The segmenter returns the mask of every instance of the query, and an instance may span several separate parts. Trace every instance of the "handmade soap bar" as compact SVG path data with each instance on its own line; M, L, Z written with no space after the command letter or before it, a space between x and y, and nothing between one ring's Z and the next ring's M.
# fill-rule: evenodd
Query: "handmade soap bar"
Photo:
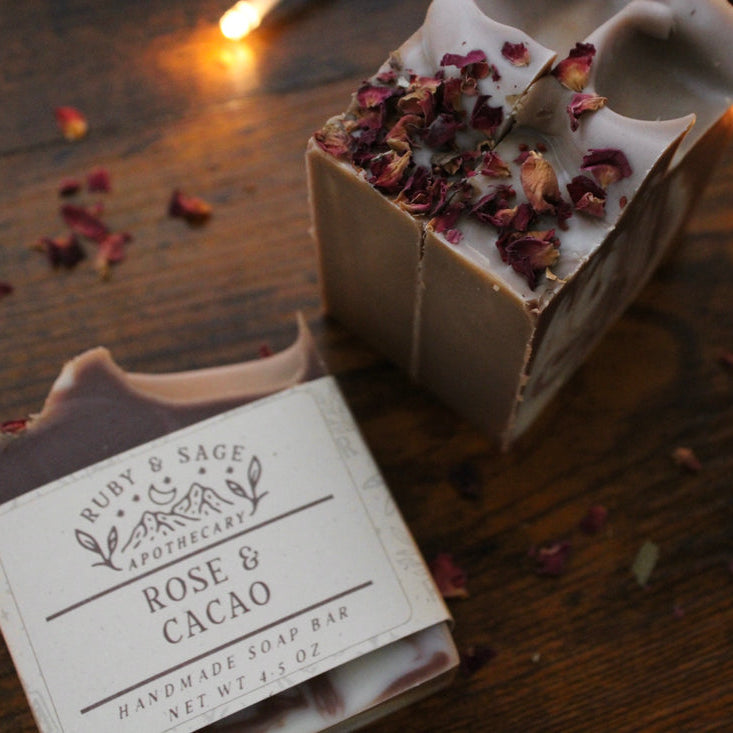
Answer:
M283 352L244 364L162 375L127 373L118 367L104 348L89 351L66 364L39 414L12 434L0 435L0 503L10 502L29 491L97 463L231 409L311 380L321 380L326 373L305 323L301 319L298 339ZM448 682L459 660L446 623L436 623L320 674L275 694L211 725L212 729L236 732L297 731L352 729L432 692ZM89 533L76 534L83 549L96 552L103 563L119 571L122 562L143 563L168 544L180 548L172 523L192 523L191 542L204 532L201 519L218 514L221 503L232 504L205 487L200 497L201 513L192 505L195 482L187 495L165 510L147 512L129 539L110 535L105 549ZM137 470L120 471L123 478L105 485L83 514L92 519L123 492L124 484ZM140 706L143 711L164 692L141 692L131 702L119 697L119 725ZM146 492L157 505L175 489L157 482ZM220 443L216 448L199 447L208 460L222 460L228 449ZM218 604L209 616L195 616L194 633L202 629L208 618L219 624ZM251 487L255 487L261 468L258 460L247 469ZM179 450L181 460L205 459L188 448ZM37 708L41 696L33 694L34 712L41 726L43 707ZM254 680L255 672L238 670L239 679ZM174 618L171 637L175 643L181 624ZM213 565L212 576L218 583L224 571ZM199 590L203 583L200 569L192 577ZM131 546L140 548L125 561L125 551ZM164 606L156 594L151 611ZM202 728L217 715L185 730ZM260 498L250 495L253 513ZM132 719L124 730L139 730ZM181 584L166 598L176 598ZM294 622L288 625L288 633L293 634ZM329 622L325 611L320 623Z
M536 3L529 9L498 0L433 0L424 24L355 94L347 112L328 121L309 141L306 163L325 308L506 447L526 430L644 283L687 216L733 127L730 105L733 82L733 8L718 0L699 3L693 11L681 0L640 0L603 3Z

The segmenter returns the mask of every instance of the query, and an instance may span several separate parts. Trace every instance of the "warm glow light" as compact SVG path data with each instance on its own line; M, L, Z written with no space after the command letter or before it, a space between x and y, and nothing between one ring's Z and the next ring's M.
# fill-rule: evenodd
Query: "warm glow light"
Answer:
M253 30L259 26L262 20L262 15L256 6L247 0L240 0L233 7L226 11L221 18L219 23L222 34L227 38L231 40L240 40Z

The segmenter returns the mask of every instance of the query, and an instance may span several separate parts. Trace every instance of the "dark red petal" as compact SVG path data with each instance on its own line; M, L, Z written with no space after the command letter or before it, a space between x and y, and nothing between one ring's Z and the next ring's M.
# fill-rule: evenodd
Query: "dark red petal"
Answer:
M87 177L87 187L90 192L103 193L108 193L111 189L111 177L106 168L97 168L90 172Z
M65 178L59 183L58 192L59 196L64 197L71 196L81 191L82 183L79 179L73 178Z
M535 570L540 575L551 576L555 577L561 575L565 572L567 563L571 552L571 544L567 541L559 541L539 548L535 548L530 551L530 555L534 558L536 563Z
M583 158L581 169L590 172L599 184L604 188L617 181L630 176L632 172L629 162L622 150L606 148L608 149L590 149Z
M98 242L102 240L107 236L108 230L105 224L100 220L95 211L91 211L83 207L71 204L66 204L61 207L61 215L68 227L75 233Z
M0 434L16 434L25 430L29 421L26 417L25 419L18 419L5 421L0 424Z
M6 282L0 280L0 298L7 296L13 293L14 289L13 286Z
M488 104L489 95L479 95L477 99L471 115L471 124L473 128L484 132L492 137L503 121L503 109L501 106L493 107Z
M446 53L442 58L440 62L440 67L451 66L461 69L471 65L486 61L487 59L486 55L483 51L476 49L465 55Z
M577 43L575 47L570 51L568 57L559 62L553 69L551 73L566 87L575 91L581 91L586 84L588 80L589 73L596 50L593 44L581 43Z
M529 50L526 44L521 42L514 44L509 42L505 42L501 50L502 56L515 66L527 66L530 62L530 57Z
M379 86L368 83L364 83L359 89L356 94L356 100L361 107L368 109L378 107L385 103L387 99L402 93L401 91L394 87L388 86Z
M606 195L605 191L587 176L580 175L575 177L566 186L574 206L578 210L593 216L602 217L605 215L605 205Z
M468 592L466 587L467 581L467 576L465 572L454 563L452 555L448 553L440 553L434 559L429 566L432 575L440 592L444 598L468 598Z
M40 245L45 252L51 265L55 268L60 267L71 269L84 259L86 255L77 238L73 233L69 235L55 238L48 237L40 239Z

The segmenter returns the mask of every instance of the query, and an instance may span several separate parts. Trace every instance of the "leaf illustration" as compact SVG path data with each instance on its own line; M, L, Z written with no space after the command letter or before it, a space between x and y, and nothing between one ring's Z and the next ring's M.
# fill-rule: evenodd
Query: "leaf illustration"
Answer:
M77 540L82 547L104 557L104 554L96 539L91 535L81 530L77 529L75 532Z
M112 526L107 539L108 548L110 557L114 552L117 546L118 540L118 535L116 527Z
M248 495L246 493L244 488L238 483L230 479L226 479L226 483L229 489L235 494L242 498L249 499Z
M261 462L257 456L253 456L248 467L248 478L251 489L255 489L260 479L262 472Z

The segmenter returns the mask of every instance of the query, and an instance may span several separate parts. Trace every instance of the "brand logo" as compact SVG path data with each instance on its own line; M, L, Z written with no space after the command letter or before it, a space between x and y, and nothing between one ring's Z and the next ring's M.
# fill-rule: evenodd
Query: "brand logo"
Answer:
M97 558L91 564L117 571L138 570L166 556L173 556L203 542L227 534L229 530L244 524L246 518L254 516L267 492L261 492L262 464L256 455L247 456L243 444L179 445L163 457L155 455L117 471L114 478L105 482L78 515L94 528L76 528L75 535L78 545Z

